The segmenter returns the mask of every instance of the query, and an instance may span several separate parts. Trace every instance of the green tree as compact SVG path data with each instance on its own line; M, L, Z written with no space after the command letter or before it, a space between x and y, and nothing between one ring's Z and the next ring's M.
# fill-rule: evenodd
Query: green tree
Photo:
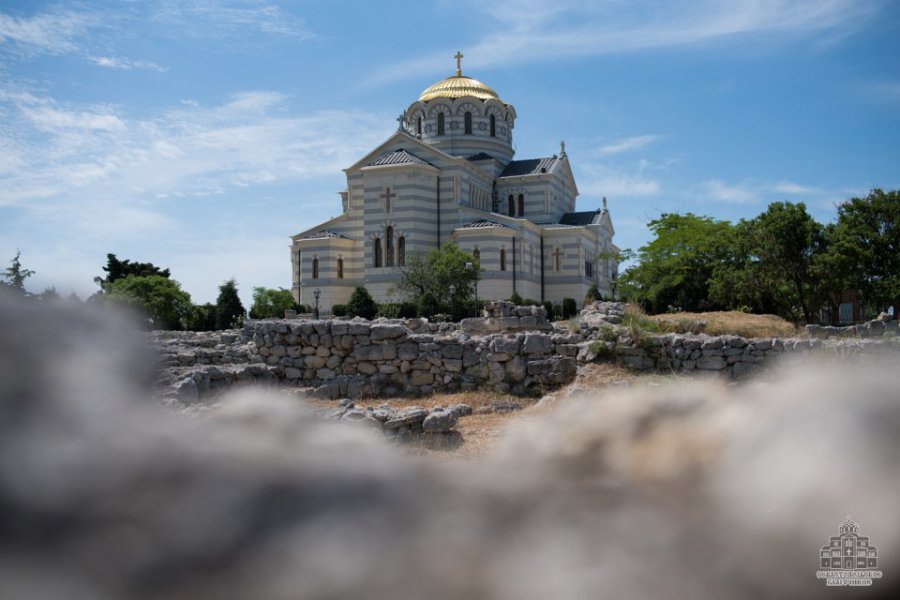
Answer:
M216 328L219 330L232 328L240 326L241 322L246 315L246 311L243 306L238 295L236 280L232 278L224 282L219 288L219 293L216 303Z
M18 249L16 254L13 258L9 267L7 268L2 276L5 281L0 281L0 288L19 296L24 297L28 295L24 285L25 280L35 274L35 272L23 267L21 261L21 253Z
M249 316L253 319L278 318L283 318L286 310L297 310L297 306L290 291L282 288L275 289L260 287L253 288L253 303L250 310Z
M885 192L880 189L873 189L866 198L853 198L837 206L838 217L833 240L834 254L845 257L849 267L847 272L849 283L862 293L866 301L879 309L893 306L895 315L900 315L900 190Z
M357 286L354 290L349 301L346 306L346 315L352 317L357 316L372 320L376 315L378 308L372 297L364 286Z
M101 268L106 272L106 278L96 277L93 280L102 287L106 284L122 279L130 275L145 276L160 276L166 278L170 278L170 269L161 269L150 263L131 262L130 260L119 260L115 254L109 253L107 256L107 266Z
M472 255L460 250L454 243L446 243L437 248L432 249L425 253L414 253L409 256L405 267L401 267L399 280L394 287L396 291L407 296L421 308L423 304L422 300L428 293L430 297L425 304L431 305L431 299L435 299L441 311L451 312L454 305L464 305L474 298L475 288L480 277L479 262Z
M716 310L721 305L710 298L709 281L716 266L730 259L734 252L732 223L690 213L684 214L665 213L648 224L655 237L651 242L639 249L636 256L639 263L624 272L619 279L619 293L640 304L650 313L664 312L671 306L690 311Z
M193 307L189 294L181 289L180 285L177 281L158 275L144 276L130 275L105 285L105 293L99 297L105 302L125 305L138 309L144 314L146 326L151 329L186 329L192 315Z
M749 232L750 240L749 254L755 265L755 274L760 281L779 291L782 309L781 314L787 317L798 310L806 322L812 322L816 317L816 309L820 306L821 290L817 285L813 264L815 255L825 248L825 239L822 226L809 215L803 203L774 202L761 214L751 221Z
M210 302L205 304L193 306L188 329L194 331L213 331L217 329L216 322L216 306Z

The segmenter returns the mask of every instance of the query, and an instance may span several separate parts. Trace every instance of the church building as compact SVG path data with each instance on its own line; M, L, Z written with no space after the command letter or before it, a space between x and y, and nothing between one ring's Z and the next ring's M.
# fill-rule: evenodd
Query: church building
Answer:
M398 118L399 129L380 145L345 170L347 182L340 215L292 237L291 254L294 298L305 305L314 304L313 290L319 290L321 313L329 314L333 304L346 304L355 286L363 284L378 302L398 302L406 298L389 294L409 256L452 242L475 257L481 276L477 289L479 299L508 299L514 292L525 298L557 303L573 297L580 306L590 286L596 284L604 296L610 295L610 283L616 276L617 262L597 255L618 250L612 241L614 231L605 198L596 211L574 212L578 192L563 142L557 155L514 161L513 134L517 113L492 88L461 73L461 53L456 53L457 73L428 87Z

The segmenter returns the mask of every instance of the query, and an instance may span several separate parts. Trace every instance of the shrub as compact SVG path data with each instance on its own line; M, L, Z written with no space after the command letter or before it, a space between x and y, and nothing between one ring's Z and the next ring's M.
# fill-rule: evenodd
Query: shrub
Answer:
M541 303L539 301L529 298L525 298L522 302L522 306L541 306Z
M589 288L584 298L584 305L586 306L596 301L602 301L602 296L596 284L592 284Z
M564 298L562 302L562 319L566 320L571 318L577 314L577 305L575 300L571 298Z
M417 316L417 310L416 305L410 302L402 302L400 303L388 303L378 304L377 316L387 318L398 319L413 318Z
M549 321L553 321L555 316L554 307L551 301L545 301L543 304Z
M431 292L424 292L419 298L417 304L417 313L419 317L427 318L431 318L440 311L441 307L439 302Z
M367 319L371 319L375 318L378 309L377 305L367 290L364 286L357 286L346 306L346 310L347 316L354 317L358 316Z
M343 304L334 304L332 307L332 312L333 316L338 317L342 317L347 315L347 306ZM310 312L305 310L304 310L304 312Z
M512 292L514 293L509 297L508 301L513 304L517 306L519 306L523 305L523 300L521 296L516 292Z

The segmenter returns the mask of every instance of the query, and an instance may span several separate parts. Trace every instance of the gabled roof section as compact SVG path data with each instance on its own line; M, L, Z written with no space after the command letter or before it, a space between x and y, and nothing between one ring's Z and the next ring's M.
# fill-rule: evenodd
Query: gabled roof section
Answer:
M510 161L498 177L500 178L507 177L535 175L551 172L558 161L558 156L541 158Z
M402 148L395 151L383 154L375 160L367 164L367 166L384 166L391 165L414 164L429 165L430 163L416 156Z
M573 225L578 226L598 224L601 210L594 211L574 212L562 214L559 223L563 225Z
M294 239L298 241L303 240L326 239L338 239L351 240L351 238L329 230L320 230L312 232L305 233L295 237Z
M469 229L492 228L492 227L509 228L507 225L486 219L480 219L459 227L456 229Z

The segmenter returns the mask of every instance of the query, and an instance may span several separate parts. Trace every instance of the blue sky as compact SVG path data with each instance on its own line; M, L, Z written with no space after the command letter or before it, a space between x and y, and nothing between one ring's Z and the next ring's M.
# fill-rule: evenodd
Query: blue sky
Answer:
M0 258L5 266L19 248L25 265L38 273L27 283L33 292L54 284L63 293L91 294L107 253L168 267L196 302L213 301L220 282L235 276L246 303L254 286L290 287L289 236L339 213L344 169L395 131L396 117L428 85L453 73L455 51L464 51L463 72L490 85L518 111L515 140L518 159L551 155L564 139L580 191L578 210L594 210L607 195L620 248L637 248L649 239L646 222L664 212L695 212L727 220L754 216L775 200L803 201L819 221L833 220L835 203L874 188L897 189L900 179L900 4L879 0L583 1L558 0L395 2L236 0L197 0L48 2L28 0L0 4Z

